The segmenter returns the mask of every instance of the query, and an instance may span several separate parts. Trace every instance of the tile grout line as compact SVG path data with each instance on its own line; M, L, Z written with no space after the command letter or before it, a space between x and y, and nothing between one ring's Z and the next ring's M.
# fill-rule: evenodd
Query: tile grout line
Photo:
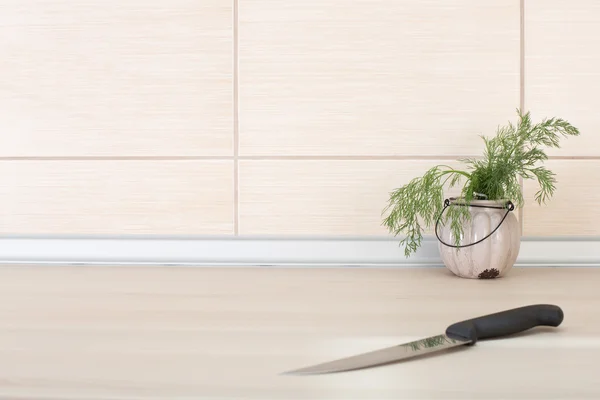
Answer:
M472 157L476 157L480 155L455 155L451 156L445 155L417 156L419 155L399 156L378 156L374 155L370 156L344 155L317 155L305 156L301 155L261 156L243 156L235 155L233 156L0 156L0 161L231 161L240 160L263 161L291 161L295 160L320 161L403 161L447 160L456 161L461 158ZM596 161L600 161L600 155L596 156L551 156L548 157L549 160L576 160L583 161L587 160Z
M520 67L519 76L520 81L519 84L519 97L520 109L523 113L525 109L525 59L525 20L524 16L525 10L525 0L520 0L519 9L520 7L520 30L519 28L520 36L519 41L520 45L519 54ZM524 233L524 211L525 203L522 208L520 206L518 214L521 232L522 236ZM524 192L524 180L522 176L519 179L522 194Z
M0 161L209 161L214 160L219 161L232 160L233 156L212 156L208 155L206 156L0 156Z
M238 64L239 58L239 15L239 0L233 0L233 90L233 186L233 213L234 235L239 235L239 68Z

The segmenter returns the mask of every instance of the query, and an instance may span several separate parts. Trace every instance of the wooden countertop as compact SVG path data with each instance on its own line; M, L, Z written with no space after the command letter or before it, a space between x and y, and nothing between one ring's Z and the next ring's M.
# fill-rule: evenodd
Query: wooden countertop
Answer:
M599 399L600 391L597 374L600 356L600 268L514 269L508 277L493 282L457 279L444 269L272 268L191 268L4 266L0 270L0 398L13 399L271 399L375 399ZM319 376L284 376L284 371L444 332L448 324L476 316L533 303L555 303L565 311L564 325L557 329L536 329L530 333L507 339L485 342L447 354L366 370Z

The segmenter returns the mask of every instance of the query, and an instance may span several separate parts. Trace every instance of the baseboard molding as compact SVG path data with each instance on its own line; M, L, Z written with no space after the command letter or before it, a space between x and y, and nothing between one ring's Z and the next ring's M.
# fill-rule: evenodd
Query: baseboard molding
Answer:
M399 247L397 238L326 238L232 237L144 236L0 236L0 264L43 264L177 266L301 266L308 267L337 266L352 267L373 266L396 267L442 267L436 237L426 237L417 253L409 258L404 257L403 248ZM555 267L586 266L591 267L600 266L600 238L546 238L524 237L516 266L551 266Z

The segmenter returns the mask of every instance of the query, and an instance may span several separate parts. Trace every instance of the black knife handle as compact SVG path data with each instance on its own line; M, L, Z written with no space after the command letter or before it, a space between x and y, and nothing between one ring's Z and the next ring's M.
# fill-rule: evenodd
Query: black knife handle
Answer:
M564 316L563 312L560 307L554 305L540 304L521 307L483 316L453 324L448 327L446 331L446 335L451 338L459 340L470 340L472 345L481 339L496 338L522 332L538 326L546 326L557 327L562 323Z

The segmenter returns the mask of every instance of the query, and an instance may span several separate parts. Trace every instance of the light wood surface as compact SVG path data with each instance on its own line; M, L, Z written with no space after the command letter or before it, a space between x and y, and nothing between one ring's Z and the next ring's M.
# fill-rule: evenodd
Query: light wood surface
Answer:
M565 140L560 149L549 149L548 155L581 157L582 156L600 156L600 137L597 133L600 122L597 93L600 89L600 55L597 50L600 46L600 36L598 31L600 24L600 3L595 0L574 0L570 2L559 0L525 0L524 5L524 40L525 50L524 57L525 67L524 74L525 108L531 111L534 119L553 116L561 116L581 129L582 137Z
M478 134L492 134L498 125L516 117L515 108L519 106L519 1L493 0L418 1L410 0L361 0L341 3L337 0L239 0L239 87L240 155L317 155L402 156L479 155L484 145Z
M23 234L240 234L385 235L380 216L389 192L439 162L451 163L467 155L480 156L484 143L478 135L494 135L497 126L516 119L515 107L532 111L534 120L555 116L566 118L582 130L582 136L564 141L548 165L558 173L558 190L547 207L533 205L535 182L525 181L524 234L537 236L598 235L600 218L596 205L600 192L594 185L600 169L598 98L600 2L592 0L454 0L352 0L201 0L85 0L0 0L0 232Z
M191 1L187 0L88 0L84 2L65 0L1 0L0 5L0 129L0 156L11 157L53 156L57 157L164 156L233 155L233 2L218 0Z
M387 206L390 192L424 173L431 167L441 164L458 167L458 161L434 160L263 160L242 160L239 164L240 177L239 198L240 234L271 234L346 235L384 235L388 233L382 222L382 211ZM446 197L457 196L460 192L460 185L447 191Z
M11 399L333 399L598 399L600 395L596 372L600 351L600 298L597 294L600 269L516 269L506 278L492 282L457 279L444 269L190 268L4 266L0 273L0 398ZM484 342L451 353L373 369L323 376L283 376L282 371L444 332L448 324L479 315L532 303L554 303L564 308L565 320L559 329L539 329L508 339Z
M161 234L233 234L233 161L223 160L115 160L111 161L85 160L53 161L0 161L0 232L14 234Z
M600 162L596 160L547 160L545 166L556 173L556 192L546 205L540 206L535 200L535 193L540 189L535 179L524 181L524 195L526 199L523 222L525 235L536 236L600 236L600 212L598 206L600 199L600 190L596 190L597 184L600 180Z

